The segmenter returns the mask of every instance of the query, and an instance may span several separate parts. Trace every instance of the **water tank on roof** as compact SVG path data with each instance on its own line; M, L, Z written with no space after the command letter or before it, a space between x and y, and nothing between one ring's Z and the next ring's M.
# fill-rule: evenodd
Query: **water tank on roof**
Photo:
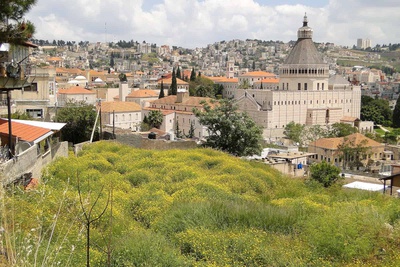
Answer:
M156 133L152 132L151 131L148 135L148 139L156 139Z

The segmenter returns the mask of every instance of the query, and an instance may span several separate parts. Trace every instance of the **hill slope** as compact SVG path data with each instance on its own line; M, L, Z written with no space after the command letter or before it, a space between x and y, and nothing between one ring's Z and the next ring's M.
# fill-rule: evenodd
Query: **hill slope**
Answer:
M399 225L400 208L399 200L375 193L347 190L336 187L327 190L315 184L288 178L263 164L245 161L216 151L205 149L163 151L159 152L136 149L110 142L99 142L86 147L79 156L59 160L49 167L40 187L36 191L24 192L16 188L7 191L8 197L3 200L2 221L5 231L3 243L9 257L15 259L15 266L55 266L85 266L86 260L87 225L90 221L90 260L92 266L106 266L108 254L112 266L323 266L400 265L400 260L397 251L400 244Z

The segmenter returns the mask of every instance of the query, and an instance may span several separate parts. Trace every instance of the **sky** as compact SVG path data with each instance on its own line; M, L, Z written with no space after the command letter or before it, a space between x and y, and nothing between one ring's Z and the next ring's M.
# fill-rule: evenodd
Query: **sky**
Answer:
M51 40L102 42L116 42L120 40L128 40L189 48L203 47L221 41L253 39L280 41L286 42L297 39L297 29L302 26L303 17L306 12L309 21L308 25L314 30L313 40L317 42L329 42L350 47L356 44L358 38L369 38L374 46L378 44L400 43L400 4L398 0L306 0L302 1L290 0L274 1L268 0L82 0L37 0L36 5L26 14L26 18L34 23L36 27L35 39Z

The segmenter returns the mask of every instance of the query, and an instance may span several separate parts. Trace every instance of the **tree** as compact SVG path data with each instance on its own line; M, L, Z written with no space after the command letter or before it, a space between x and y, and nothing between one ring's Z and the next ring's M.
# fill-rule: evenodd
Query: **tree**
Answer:
M209 97L213 98L215 97L214 88L212 85L198 85L195 90L195 96L200 97Z
M175 132L176 138L182 138L182 132L179 127L179 123L178 120L176 124L176 128Z
M400 128L400 100L399 100L400 98L398 98L396 102L396 103L393 113L393 117L392 121L393 127L398 128Z
M0 44L5 43L9 43L17 45L22 44L32 37L35 31L34 25L29 21L25 21L23 17L32 7L36 2L36 0L9 0L3 1L0 5Z
M193 67L191 73L190 77L190 81L194 81L196 78L196 74L194 69Z
M327 161L323 161L319 163L315 163L310 166L310 172L311 174L310 179L316 181L320 183L325 187L329 187L340 180L344 178L339 175L341 171L340 168L326 162Z
M163 81L164 80L161 80L161 86L159 96L158 98L160 99L165 97L164 93L164 89L163 86L164 88Z
M190 138L194 138L195 134L195 126L193 121L191 121L190 128L188 134L188 136L186 137Z
M355 142L355 140L344 137L344 139L342 143L338 146L338 150L340 157L343 161L343 169L345 169L349 167L352 168L357 168L357 170L364 165L362 161L364 159L368 158L368 155L371 154L371 148L367 146L367 139L362 140L358 143Z
M114 68L115 62L114 61L114 57L113 53L111 53L110 66L112 68Z
M159 129L163 121L163 115L161 111L159 110L151 110L148 115L147 120L148 120L148 124L153 128L154 127Z
M230 100L223 99L218 101L214 100L209 103L203 102L203 110L195 109L194 112L199 119L200 124L207 126L208 135L206 138L205 146L224 151L236 156L245 156L259 154L262 148L260 142L262 139L262 129L245 113L241 113L237 111L237 106Z
M172 75L172 79L170 88L169 93L169 95L177 95L177 83L175 70L173 68Z
M83 102L69 101L66 106L58 109L54 120L57 122L62 122L67 123L61 130L63 140L71 142L74 144L79 143L90 140L91 133L94 126L96 115L95 107L93 105L89 105ZM96 130L97 136L99 132Z
M354 133L358 132L357 128L349 124L345 123L335 123L331 125L331 128L328 134L330 138L331 137L344 137Z
M301 139L304 129L304 125L297 123L296 124L293 120L292 122L290 122L286 125L283 134L289 139L297 143L301 143L302 140Z
M144 132L145 131L147 131L151 129L151 127L148 120L147 116L145 115L140 125L140 130Z
M372 121L378 125L391 126L393 113L390 108L389 103L387 100L377 98L375 99L371 97L366 96L362 96L361 101L361 120L368 121Z
M210 97L215 98L215 91L214 89L215 85L213 81L208 78L203 76L204 77L196 77L194 81L190 81L189 84L189 93L191 96Z
M181 75L181 71L178 65L176 72L176 78L182 79Z

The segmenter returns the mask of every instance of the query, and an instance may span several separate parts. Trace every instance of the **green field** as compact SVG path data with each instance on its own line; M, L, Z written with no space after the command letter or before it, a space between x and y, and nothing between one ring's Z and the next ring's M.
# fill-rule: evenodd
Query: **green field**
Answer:
M63 158L58 160L48 168L38 188L32 191L23 191L18 186L2 192L2 246L7 253L9 260L3 255L0 259L0 266L85 266L87 233L85 223L93 221L90 225L90 266L106 266L109 258L112 266L400 266L400 200L380 193L344 189L339 185L326 189L312 182L286 177L265 164L243 160L220 152L208 149L157 151L140 150L114 143L102 141L85 147L78 157ZM94 220L104 212L99 220Z

